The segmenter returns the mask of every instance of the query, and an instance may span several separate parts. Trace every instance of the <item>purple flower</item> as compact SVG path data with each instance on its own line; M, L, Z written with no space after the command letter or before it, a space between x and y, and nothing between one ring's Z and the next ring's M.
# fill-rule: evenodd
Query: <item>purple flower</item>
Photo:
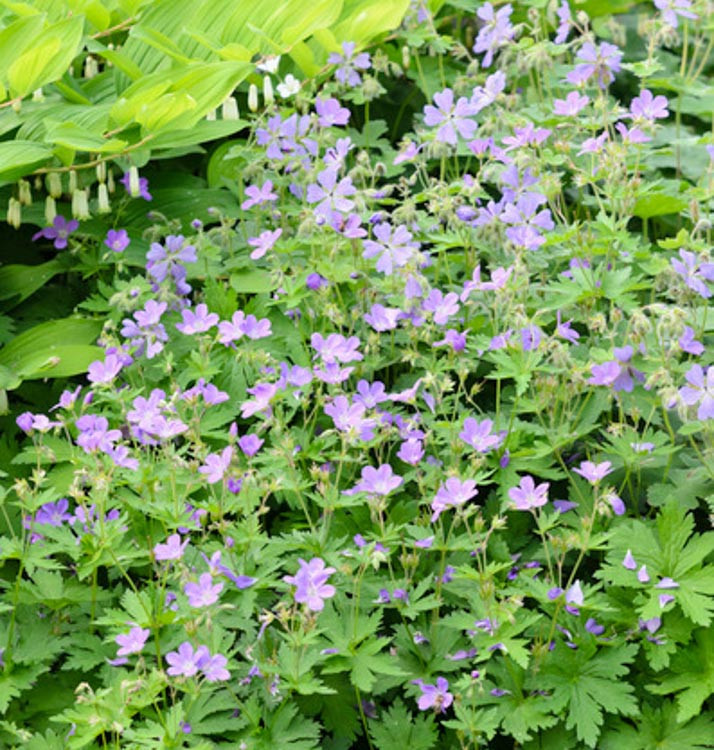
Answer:
M141 652L150 634L150 630L136 626L131 628L129 632L125 634L120 634L116 636L115 641L120 647L117 652L118 657L128 656L128 655Z
M363 492L373 495L385 496L389 494L403 483L403 477L394 474L392 468L389 464L385 464L376 469L372 467L364 467L361 471L361 481L356 484L351 490L344 491L343 494L355 494L359 492Z
M656 589L662 589L666 590L673 589L678 589L681 585L670 577L663 577L655 586Z
M409 439L401 443L399 450L396 455L401 460L413 466L415 466L420 463L424 455L423 443L417 439Z
M678 28L678 17L696 20L698 15L687 9L691 8L691 0L654 0L654 4L658 9L662 11L662 19L665 23L674 28Z
M399 308L389 308L379 304L374 304L369 313L364 314L364 320L376 331L381 332L396 329L398 319L402 312Z
M542 483L536 486L532 476L526 475L521 480L520 485L509 489L508 494L518 510L528 510L545 505L548 501L547 492L548 494L549 483Z
M579 113L590 101L588 97L576 91L571 91L564 100L560 99L555 99L553 103L553 110L555 114L562 116L577 116Z
M224 681L230 679L230 674L226 668L227 660L225 656L218 654L211 656L207 649L199 657L198 665L204 676L207 682L211 682ZM189 733L191 729L190 725L185 724L181 726L184 733ZM185 728L188 727L188 732ZM207 647L200 647L205 649Z
M549 209L537 210L544 201L544 196L538 193L528 192L520 196L515 204L507 203L501 214L501 221L509 226L506 230L506 237L517 246L530 250L535 250L546 242L540 230L550 230L555 227Z
M49 239L54 241L54 247L57 249L63 249L67 247L67 240L70 234L76 230L79 226L79 222L73 219L68 222L62 215L56 215L53 220L52 227L46 227L33 235L32 240L35 241L41 238Z
M435 685L431 684L426 684L421 680L413 680L412 683L416 685L421 689L422 693L418 700L418 706L420 710L424 711L432 708L439 712L444 713L449 706L453 703L453 695L448 691L449 685L448 681L443 677L438 677Z
M43 504L36 514L34 520L36 524L41 525L61 526L65 522L71 520L71 515L67 512L69 504L67 498L62 498L56 502L51 502Z
M499 94L505 89L506 81L506 74L502 71L498 71L488 77L483 87L479 86L474 87L470 101L471 104L476 108L477 112L495 102ZM474 142L467 144L470 148ZM489 142L488 138L485 142Z
M182 558L186 547L190 540L187 538L182 542L179 534L174 534L168 537L166 543L157 543L153 549L156 561L177 560Z
M622 562L622 566L629 570L636 570L636 562L632 554L630 549L628 549L624 558Z
M80 432L76 442L85 452L90 453L98 451L107 452L113 448L113 443L121 438L121 431L116 429L108 430L108 421L105 417L101 417L94 415L86 414L76 420L76 425Z
M465 419L463 429L459 434L459 438L476 450L481 453L487 453L499 447L503 442L505 438L505 433L496 434L492 434L493 421L488 419L479 422L474 418L469 417Z
M264 442L265 441L254 434L247 434L238 439L238 444L241 450L247 457L251 457L257 454Z
M712 293L704 281L714 281L714 263L700 263L695 254L680 248L679 253L681 260L671 259L671 264L674 269L684 280L688 287L705 298L711 297Z
M148 179L144 177L139 177L138 182L138 194L132 194L131 189L130 173L127 171L119 181L125 188L131 197L140 197L147 201L152 201L152 196L148 190Z
M187 244L183 235L168 235L163 246L156 242L152 243L146 257L147 261L146 268L150 275L159 283L165 280L169 274L173 275L177 266L184 263L193 263L197 262L196 249L193 245Z
M685 405L690 406L698 404L697 419L701 420L714 419L714 366L710 366L705 371L700 365L694 364L685 375L688 385L679 389L680 398Z
M327 285L330 283L326 279L319 274L313 272L308 275L306 279L305 284L307 288L313 291L317 291L322 287Z
M435 136L437 141L455 146L458 141L458 135L467 140L473 137L478 126L476 122L470 118L476 115L478 110L466 97L461 97L454 104L454 92L449 88L433 95L436 106L428 105L424 106L424 123L430 127L439 126Z
M181 676L190 677L196 675L199 669L199 664L209 653L207 647L201 646L194 652L193 646L188 642L184 642L179 647L177 651L169 652L165 657L170 666L166 673L172 676Z
M335 78L341 83L348 86L353 87L360 85L363 80L357 70L368 70L371 66L370 54L364 52L355 55L356 42L343 42L342 47L342 54L335 52L330 53L328 57L328 63L339 65L335 73Z
M422 309L433 313L433 321L438 325L443 325L447 323L450 317L457 314L459 310L458 295L453 292L448 293L445 295L439 289L432 289L427 297L422 304Z
M374 228L374 236L379 241L367 240L363 242L364 249L362 257L371 258L379 255L376 266L376 270L387 275L392 275L394 267L400 268L406 265L415 255L419 248L419 244L412 241L412 236L404 225L400 225L393 228L389 223L379 223Z
M615 359L599 365L592 365L591 370L591 377L587 382L592 385L601 385L612 386L614 391L632 392L634 385L633 376L641 382L644 381L644 374L628 365L633 355L633 350L631 345L614 349Z
M313 333L310 340L312 346L325 363L340 362L345 363L353 361L361 361L364 357L357 349L360 343L358 338L354 336L347 338L339 334L330 334L325 338L319 333Z
M196 306L195 311L185 307L181 312L182 318L182 323L176 324L176 328L181 332L187 335L204 332L209 330L217 325L219 321L219 316L215 313L209 313L206 303L201 303Z
M357 192L352 182L351 178L345 177L338 181L338 173L336 169L329 168L317 173L317 184L310 184L307 188L307 202L311 204L318 203L313 212L318 220L329 221L334 211L346 213L352 210L355 201L348 199Z
M114 230L116 229L110 229L107 234L104 244L113 251L119 253L124 251L130 243L130 240L127 231L124 229Z
M572 25L570 8L567 2L564 0L563 1L556 11L558 17L560 22L554 40L554 44L559 45L566 41L571 27Z
M246 188L245 192L247 199L242 202L241 209L245 211L248 210L254 206L276 201L278 197L273 191L273 181L267 180L261 188L256 185L251 185Z
M438 518L442 512L449 508L455 507L459 507L478 494L475 480L466 480L462 481L455 477L450 477L445 483L441 485L434 499L431 504L432 511L431 522L434 523Z
M585 461L580 464L579 468L574 469L574 472L580 475L593 484L597 484L606 476L613 471L611 462L607 461L597 464L590 461Z
M282 234L282 229L280 228L273 231L268 230L261 232L258 237L249 237L248 242L254 249L250 255L251 259L256 260L264 256L268 251L272 249L279 238Z
M271 325L272 326L270 319L265 318L259 320L252 314L245 317L245 318L241 325L241 329L244 335L253 340L256 340L268 337L272 335Z
M642 583L646 583L650 582L650 577L646 565L642 565L638 571L637 575L638 581Z
M512 40L515 34L515 30L509 21L512 11L512 6L507 4L495 12L491 3L487 2L477 10L477 16L486 23L480 29L473 47L474 53L478 54L486 52L482 62L483 68L489 68L492 64L494 52Z
M701 355L704 351L704 347L702 343L695 339L695 331L689 326L685 326L684 330L681 336L678 340L679 347L685 352L697 356Z
M594 618L589 618L585 624L585 629L592 634L597 636L602 634L605 630L604 626L600 625Z
M442 340L433 343L434 347L450 346L454 352L460 352L464 350L466 346L466 333L461 333L454 329L447 329Z
M643 89L638 96L631 101L630 110L630 114L633 120L642 120L652 122L656 119L663 119L668 117L669 113L667 108L668 104L667 98L661 95L655 96L647 89Z
M332 567L326 567L323 559L315 557L308 562L301 558L297 559L301 566L295 576L284 576L283 580L296 587L294 594L295 601L299 603L305 603L310 611L317 612L322 611L324 607L324 600L333 597L336 591L334 586L327 584L327 580L336 570Z
M231 462L233 454L233 446L226 446L220 454L214 453L208 454L205 460L205 464L199 467L199 473L204 474L209 484L214 484L221 481Z
M349 110L341 106L339 101L332 97L325 99L318 97L315 102L315 108L318 115L318 122L321 127L329 127L335 125L340 126L348 124L350 116ZM330 165L337 166L333 159Z
M105 355L104 361L95 361L90 364L87 371L88 373L87 379L93 383L107 384L113 381L127 362L131 363L131 357L121 356L115 353Z
M598 48L592 42L586 41L577 53L577 59L583 61L574 68L566 77L568 82L576 85L584 83L597 74L599 88L605 89L614 78L614 74L620 71L620 63L623 53L614 45L604 41Z
M184 592L188 598L190 606L197 608L209 606L218 601L219 595L225 585L221 582L214 584L210 573L204 573L199 578L199 583L190 582L185 585Z

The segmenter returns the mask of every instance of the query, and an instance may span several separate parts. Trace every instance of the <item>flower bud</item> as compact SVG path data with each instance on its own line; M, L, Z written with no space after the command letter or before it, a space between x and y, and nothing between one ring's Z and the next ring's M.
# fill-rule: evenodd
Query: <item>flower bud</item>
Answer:
M91 55L87 55L85 59L84 70L84 79L90 79L96 76L99 72L97 59Z
M239 111L237 101L233 96L229 96L224 101L221 108L222 120L239 120Z
M32 97L32 101L35 102L43 102L45 98L44 96L43 89L40 87L33 92Z
M98 206L97 211L101 214L111 213L111 208L108 195L108 190L106 184L102 182L98 186Z
M251 112L256 112L258 108L258 89L255 84L251 84L249 88L248 97L248 107Z
M21 179L18 183L18 198L21 204L29 206L32 205L32 200L31 187L29 182Z
M21 204L18 200L12 197L9 200L6 219L8 224L16 229L19 229L22 223Z
M402 54L402 65L405 70L409 68L410 62L410 49L408 45L404 45L401 50Z
M267 107L271 107L274 102L274 95L272 83L270 78L267 74L263 79L263 93L265 105Z
M140 193L140 184L138 170L136 166L131 166L129 170L129 193L131 197L137 197Z
M85 220L91 217L88 204L88 189L76 189L72 195L72 202L71 209L73 217L81 220Z
M78 182L77 173L73 170L69 172L69 177L68 191L71 195L78 189Z
M216 121L217 117L215 109L210 109L206 114L206 120L209 121ZM225 116L224 119L226 119Z
M107 187L110 194L114 193L116 189L115 181L114 180L113 172L110 168L107 172Z
M96 175L99 182L106 182L107 171L106 162L102 161L96 165Z
M57 214L55 200L51 195L46 197L45 202L45 218L47 225L52 225L55 218Z
M51 197L56 198L60 197L63 191L62 186L62 180L60 174L55 172L50 172L47 176L47 189Z

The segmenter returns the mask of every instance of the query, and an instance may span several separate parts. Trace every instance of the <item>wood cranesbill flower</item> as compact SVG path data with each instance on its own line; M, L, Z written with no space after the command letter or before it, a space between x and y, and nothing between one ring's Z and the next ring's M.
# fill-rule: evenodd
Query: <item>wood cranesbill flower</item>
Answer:
M421 689L422 693L417 702L419 709L425 711L431 708L438 712L444 713L449 706L453 703L454 695L448 692L449 686L448 680L443 677L438 677L435 684L427 684L422 680L413 680L411 683L416 685Z
M33 235L32 240L35 241L41 238L53 240L54 247L57 249L63 249L67 247L67 240L70 234L75 231L79 226L79 222L74 219L67 221L62 215L56 215L53 220L51 227L46 227Z
M310 611L317 612L322 611L324 607L324 600L333 597L336 592L335 587L326 582L335 571L334 567L326 567L323 559L315 557L308 562L301 558L298 560L300 567L297 573L293 576L284 576L283 581L295 586L294 598L296 602L305 604Z

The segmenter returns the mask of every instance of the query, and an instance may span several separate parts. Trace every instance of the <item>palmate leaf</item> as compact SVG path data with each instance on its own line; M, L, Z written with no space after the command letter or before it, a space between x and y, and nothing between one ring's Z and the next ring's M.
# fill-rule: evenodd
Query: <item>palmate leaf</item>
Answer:
M402 750L406 748L410 750L429 750L434 747L438 738L433 715L420 715L413 717L401 700L397 699L393 703L389 710L380 715L379 719L371 724L370 731L375 747L379 750Z
M657 695L677 694L677 721L685 722L698 714L704 702L714 691L714 632L708 629L699 631L695 637L696 645L692 644L677 653L672 659L670 674L661 679L658 684L648 685L649 690Z
M603 722L603 712L618 713L629 716L635 715L638 710L633 687L622 679L628 670L627 664L633 660L639 648L634 644L597 651L594 645L585 645L574 651L560 643L549 657L537 679L537 688L551 691L552 711L557 712L567 709L566 728L575 728L578 739L589 747L595 747Z
M645 595L644 603L637 610L641 618L648 619L661 613L659 597L663 590L655 588L657 580L666 577L673 579L678 586L669 590L684 613L691 621L699 625L708 626L714 617L714 566L705 564L705 560L714 550L714 531L692 536L694 525L693 517L683 509L677 499L672 499L664 505L656 523L656 530L639 520L632 520L621 524L613 535L606 563L597 575L611 584L641 590ZM624 568L622 561L629 548L638 566L645 564L652 581L648 584L640 583L635 572Z
M711 748L714 735L714 718L710 715L701 715L685 725L678 721L674 704L668 701L657 707L644 706L640 720L635 722L635 727L620 721L615 729L605 732L600 742L600 750L619 750L623 748L630 750L699 750L703 748Z
M277 748L285 748L285 750L312 750L319 747L320 728L318 724L298 714L297 708L292 704L284 703L266 719L265 731L261 732L254 747L260 750L273 750Z

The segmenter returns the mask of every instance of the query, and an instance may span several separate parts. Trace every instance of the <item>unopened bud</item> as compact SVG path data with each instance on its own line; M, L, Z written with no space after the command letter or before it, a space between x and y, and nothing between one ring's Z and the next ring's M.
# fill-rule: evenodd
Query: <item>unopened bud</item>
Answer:
M62 180L60 174L55 172L50 172L47 176L47 189L51 197L56 198L60 197L63 191L62 186Z
M96 76L99 72L98 67L98 63L96 59L92 55L88 55L85 60L84 71L84 79L90 79Z
M52 225L55 217L57 215L55 199L51 196L47 196L45 200L45 219L47 225Z
M209 121L216 121L217 117L216 116L216 110L214 109L210 109L206 114L206 120Z
M18 185L18 198L21 204L29 206L32 205L32 200L31 187L29 182L25 180L19 180Z
M138 170L136 166L131 166L129 170L129 193L131 197L137 197L140 192L140 186Z
M256 112L258 108L258 89L255 84L251 84L249 88L248 97L248 107L251 112Z
M402 65L405 70L409 68L410 62L410 49L408 45L404 45L402 48Z
M264 102L266 107L271 107L274 102L274 95L272 82L269 76L265 75L263 79L263 90Z
M115 181L114 180L113 172L110 168L107 172L107 187L110 194L114 193L116 189Z
M78 189L73 192L72 197L71 211L74 218L81 220L89 219L91 215L90 215L88 203L88 189L79 190Z
M32 97L32 101L35 102L43 102L45 98L44 96L43 89L40 87L33 92Z
M96 165L96 175L99 182L105 182L107 174L106 162L102 161Z
M110 212L111 208L108 195L108 190L106 184L102 182L98 186L98 205L97 209L100 214L105 214Z
M229 96L224 101L221 108L222 120L239 120L239 111L237 101L233 96Z
M22 223L21 203L12 196L9 200L6 219L8 224L16 229L19 229Z
M78 180L76 172L73 170L69 172L69 178L68 193L73 194L78 188Z

